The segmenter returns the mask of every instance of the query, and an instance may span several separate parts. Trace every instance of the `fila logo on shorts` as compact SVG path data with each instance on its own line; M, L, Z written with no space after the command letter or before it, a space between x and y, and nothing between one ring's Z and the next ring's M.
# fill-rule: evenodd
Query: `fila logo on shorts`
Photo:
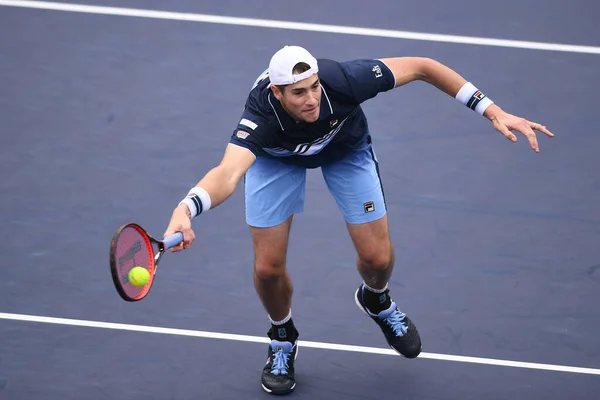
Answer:
M363 204L365 213L373 212L375 210L374 203L373 201L370 201Z

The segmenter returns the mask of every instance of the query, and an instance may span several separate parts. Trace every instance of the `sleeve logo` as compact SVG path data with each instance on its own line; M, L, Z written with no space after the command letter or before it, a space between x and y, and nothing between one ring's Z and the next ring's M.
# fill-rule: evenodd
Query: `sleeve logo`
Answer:
M382 77L382 71L379 65L375 65L372 67L372 71L375 73L375 77L378 78Z
M236 134L237 137L241 139L245 139L250 135L249 133L244 131L238 130Z

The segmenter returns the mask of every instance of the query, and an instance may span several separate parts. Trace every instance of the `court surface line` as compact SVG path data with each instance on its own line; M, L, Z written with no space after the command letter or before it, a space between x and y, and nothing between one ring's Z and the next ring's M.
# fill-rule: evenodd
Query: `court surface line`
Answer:
M17 0L0 0L0 5L27 8L72 12L109 15L198 22L222 24L318 32L380 37L438 42L454 43L527 49L577 53L600 54L600 47L566 44L525 41L463 36L416 32L332 25L261 19L235 17L142 9L85 5L53 2Z
M268 339L265 337L204 331L159 327L127 324L75 319L58 318L42 316L7 313L0 313L0 319L18 321L95 328L172 335L257 343L268 343ZM595 375L600 375L600 369L525 362L486 358L429 353L423 352L418 359L427 359L499 366L540 370ZM300 346L310 348L383 355L399 355L390 349L310 341L300 340Z

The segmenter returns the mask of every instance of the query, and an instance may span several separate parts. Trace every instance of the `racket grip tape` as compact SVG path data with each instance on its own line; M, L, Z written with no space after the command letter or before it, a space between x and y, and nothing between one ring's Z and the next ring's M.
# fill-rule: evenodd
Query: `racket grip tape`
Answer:
M178 245L183 241L183 235L180 231L176 233L167 237L163 240L165 247L166 250Z

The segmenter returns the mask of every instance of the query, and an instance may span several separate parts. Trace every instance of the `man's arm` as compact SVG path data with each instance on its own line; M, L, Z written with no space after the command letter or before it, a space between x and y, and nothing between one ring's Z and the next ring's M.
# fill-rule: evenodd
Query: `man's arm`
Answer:
M169 224L165 232L164 238L178 232L182 232L185 240L178 246L174 247L171 251L177 251L189 248L195 237L191 227L191 219L201 213L218 206L233 194L240 180L253 163L256 157L249 149L229 143L220 164L209 171L198 183L195 187L190 190L190 194L174 210Z
M432 59L416 57L400 57L396 58L385 58L380 60L393 72L397 88L415 80L420 80L430 84L456 99L462 88L467 88L470 83L455 71L448 67ZM540 131L550 137L555 136L544 126L504 112L501 108L488 100L485 110L481 113L491 121L496 129L512 142L516 142L517 138L510 130L516 130L525 135L534 151L539 152L539 147L534 130Z
M454 98L460 89L468 81L448 67L434 60L428 58L412 57L398 57L396 58L385 58L380 60L393 72L396 83L396 88L416 80L421 80L433 85Z
M232 195L236 188L240 180L256 159L255 155L248 149L232 144L228 144L224 155L220 164L212 169L197 183L196 187L202 188L209 194L211 201L211 209L219 205Z

